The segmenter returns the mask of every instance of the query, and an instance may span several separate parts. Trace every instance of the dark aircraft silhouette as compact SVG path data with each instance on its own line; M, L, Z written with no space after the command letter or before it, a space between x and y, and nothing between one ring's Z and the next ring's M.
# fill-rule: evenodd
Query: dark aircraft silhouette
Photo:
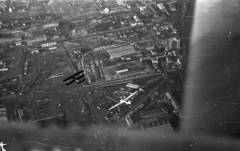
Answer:
M66 82L66 85L69 85L75 82L78 84L79 84L85 81L84 76L85 78L85 74L83 72L85 71L82 70L69 77L63 80L63 82Z

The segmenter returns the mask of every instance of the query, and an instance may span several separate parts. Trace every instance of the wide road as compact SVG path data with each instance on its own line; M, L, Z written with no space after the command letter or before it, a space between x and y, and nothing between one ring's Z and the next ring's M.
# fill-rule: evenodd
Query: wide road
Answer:
M83 90L87 88L92 88L102 86L109 86L113 85L126 83L130 83L132 79L134 79L156 75L162 76L162 74L160 73L155 73L144 76L125 79L116 80L103 82L93 84L89 85L77 84L75 83L68 86L65 86L65 84L62 84L57 86L53 88L45 89L45 91L42 91L36 94L32 94L35 96L40 96L55 93L63 92L67 92L77 90ZM9 96L0 98L0 101L4 101L14 99L19 99L33 96L31 95L24 95L20 96Z
M71 38L65 39L61 41L70 41L76 39L76 40L81 39L92 37L101 35L103 34L114 33L122 31L136 28L140 28L149 26L151 25L144 25L140 26L135 26L131 27L133 26L125 27L118 29L111 30L98 32L99 33L90 34L83 36L82 36Z
M152 26L150 25L144 25L140 26L133 26L125 27L118 29L111 30L98 32L99 33L90 34L83 36L81 36L69 38L57 40L57 42L62 43L60 42L73 41L79 41L79 39L81 39L93 37L101 35L110 33L114 33L118 32L132 29L137 28L141 28L149 26ZM30 46L19 46L12 48L12 50L27 49L27 48L32 49L33 49L37 46L40 45L38 46L42 45L38 43L39 44L35 44ZM47 41L50 42L52 41Z

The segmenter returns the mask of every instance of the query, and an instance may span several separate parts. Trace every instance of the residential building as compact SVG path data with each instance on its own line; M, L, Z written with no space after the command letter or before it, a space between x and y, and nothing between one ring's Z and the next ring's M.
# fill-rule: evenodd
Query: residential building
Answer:
M175 99L170 92L166 92L168 93L165 93L166 98L170 101L172 106L173 106L174 110L178 110L179 108L179 106Z
M116 12L125 11L127 9L123 6L118 6L110 8L111 12Z
M168 2L170 3L166 3L166 4L170 11L175 12L176 10L176 2Z
M109 8L114 7L118 5L116 1L111 1L113 0L109 1L103 1L102 4L103 7L111 7Z
M163 3L161 3L157 4L158 8L163 12L166 13L167 11L167 10Z
M169 115L168 112L167 108L160 108L162 109L157 109L145 111L141 113L141 117L144 118L160 117L167 117Z
M150 8L148 7L147 7L143 9L144 13L149 16L155 15L154 14Z
M166 118L162 118L164 119L157 119L153 120L140 124L140 128L145 132L152 132L149 134L155 134L157 136L165 134L174 134L174 132L173 128L170 124L169 120Z

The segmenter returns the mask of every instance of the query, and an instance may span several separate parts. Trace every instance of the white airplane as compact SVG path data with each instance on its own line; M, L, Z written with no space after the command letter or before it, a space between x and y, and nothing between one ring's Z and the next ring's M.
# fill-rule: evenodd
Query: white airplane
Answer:
M139 88L139 91L145 92L144 91L142 88Z
M132 104L130 103L132 102L128 101L131 97L137 93L139 91L136 91L124 99L121 99L120 102L108 109L109 110L111 110L116 107L124 103L128 105Z
M128 101L131 97L135 95L138 91L136 91L124 99L121 99L119 103L115 104L115 105L108 109L109 111L113 109L114 108L115 108L120 105L124 103L128 105L132 104L131 103L131 101ZM139 87L139 91L143 91L144 93L144 90L140 88Z

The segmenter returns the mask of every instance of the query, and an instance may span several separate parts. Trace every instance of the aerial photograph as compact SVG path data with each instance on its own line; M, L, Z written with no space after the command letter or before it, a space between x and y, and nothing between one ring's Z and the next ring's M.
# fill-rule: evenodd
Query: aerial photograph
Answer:
M219 142L224 140L213 137L195 136L195 131L219 133L223 130L234 138L239 138L240 134L240 99L239 74L236 74L240 67L238 61L240 42L240 0L88 0L0 0L0 151L154 151L165 150L170 151L177 150L217 150L211 143L219 143L218 149L240 149L234 141L225 140L223 148ZM184 135L184 137L175 137L175 135ZM227 123L224 117L228 117Z

